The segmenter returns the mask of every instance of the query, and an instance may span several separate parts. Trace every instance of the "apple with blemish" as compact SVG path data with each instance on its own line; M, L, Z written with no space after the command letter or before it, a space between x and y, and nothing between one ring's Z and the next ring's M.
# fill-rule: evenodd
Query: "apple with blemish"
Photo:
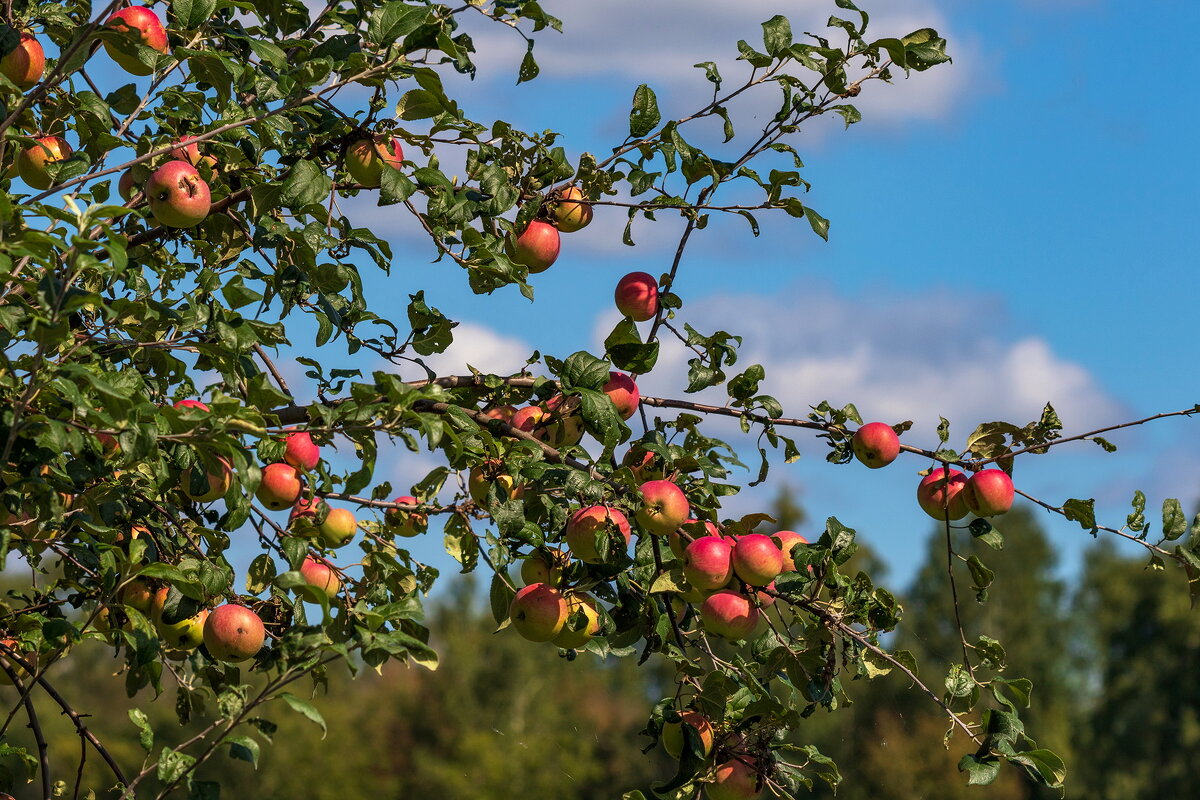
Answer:
M138 6L130 6L113 13L107 20L106 27L120 32L125 35L117 39L105 38L104 43L105 49L111 59L132 75L140 76L150 75L153 70L139 61L136 56L136 47L140 45L148 47L161 53L169 52L167 33L158 16L149 8Z
M285 440L284 461L297 469L307 470L314 470L320 459L320 448L314 444L309 433L305 431L293 431L288 433Z
M587 563L602 563L603 559L596 548L596 535L600 532L616 532L623 538L626 549L631 540L631 529L626 516L618 509L601 505L594 505L574 511L567 524L564 536L568 546L574 556Z
M619 280L614 293L614 301L619 312L635 321L645 321L654 317L659 311L659 288L654 276L644 272L634 272L626 275Z
M505 245L505 252L513 261L526 267L530 273L539 273L549 268L556 260L560 251L560 237L558 229L551 224L540 220L532 220L521 233L510 233Z
M386 527L395 535L405 538L415 537L425 532L428 526L428 516L424 513L417 511L407 511L399 509L389 509L384 513ZM401 496L394 499L393 503L408 505L419 505L419 501L414 496Z
M601 622L595 599L587 594L581 593L567 596L567 616L559 633L551 640L554 645L564 649L577 649L586 645L588 641L600 632Z
M733 568L738 577L749 585L758 587L765 586L775 579L783 569L784 561L782 552L777 544L768 536L761 534L747 534L738 538L732 553Z
M961 471L945 467L934 467L930 474L921 480L917 489L917 499L920 506L929 516L940 521L962 519L969 511L963 493L968 481Z
M45 69L45 52L37 38L23 31L15 48L0 60L0 74L2 74L23 90L29 90L41 80Z
M568 604L565 596L560 590L543 583L533 583L517 591L510 605L509 614L512 626L522 637L535 642L547 642L555 638L562 630L568 615Z
M331 508L324 521L318 525L317 531L321 542L327 548L336 549L344 546L352 541L357 531L357 521L352 511L344 508Z
M753 635L761 619L761 612L753 604L749 598L739 592L727 589L718 591L708 596L703 602L700 613L705 629L732 641L740 641Z
M203 627L203 641L209 653L217 660L236 663L250 659L260 651L265 641L265 627L260 617L252 610L244 606L236 604L226 604L216 608L209 613Z
M638 410L640 399L640 394L636 384L631 377L623 373L613 371L609 373L609 381L602 387L602 391L612 400L619 416L624 420L630 419Z
M593 209L591 204L587 202L581 202L587 199L579 187L569 187L559 192L551 213L560 232L568 233L577 231L587 226L592 221Z
M717 536L702 536L693 540L685 549L683 572L689 584L700 591L709 592L722 588L728 583L733 574L732 552L733 548L731 540Z
M161 165L147 180L144 190L149 208L157 224L167 227L183 229L193 227L203 221L209 214L211 207L211 195L209 186L200 176L196 168L186 161L174 160Z
M1012 481L1008 474L1002 470L993 468L977 472L968 479L966 487L962 492L962 496L970 512L979 517L989 517L1003 514L1011 509L1015 496L1015 489Z
M67 160L73 154L73 150L66 140L57 136L46 136L34 139L34 144L20 151L16 159L16 168L22 180L32 188L42 190L50 188L53 182L46 165Z
M700 738L703 754L708 755L712 751L714 740L714 731L711 723L707 716L695 710L686 710L679 713L679 721L665 722L661 731L660 740L666 753L674 758L679 758L682 754L684 746L684 735L683 726L686 725L694 729Z
M161 587L154 595L151 606L151 620L165 649L173 651L184 652L196 649L203 642L203 629L209 613L209 609L202 609L192 616L168 623L164 618L164 608L169 591L168 587Z
M300 572L306 583L324 592L332 601L341 589L341 580L336 572L329 563L322 559L317 559L307 555L300 568Z
M397 138L391 138L384 136L375 136L368 138L361 138L352 143L347 149L345 160L346 171L357 183L366 188L377 188L381 185L384 167L399 171L404 160L402 142Z
M636 519L643 529L652 534L663 536L676 529L688 519L690 514L690 505L684 492L673 482L665 480L644 482L639 489L643 503L636 515Z
M900 451L899 437L891 426L881 422L873 422L862 426L854 434L851 441L851 448L856 458L867 467L874 469L883 467L893 462L897 457Z
M303 483L300 475L292 465L285 463L274 463L263 468L260 483L256 493L257 499L270 510L277 511L293 507L299 499L303 488Z

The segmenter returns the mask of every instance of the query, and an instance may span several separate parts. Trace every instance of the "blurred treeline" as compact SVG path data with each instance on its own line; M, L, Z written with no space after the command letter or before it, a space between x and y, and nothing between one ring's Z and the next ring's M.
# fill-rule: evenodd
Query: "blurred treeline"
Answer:
M552 646L527 643L508 630L494 635L495 623L475 587L464 581L430 612L442 663L437 672L391 664L380 675L368 669L351 681L340 666L313 698L328 724L328 733L281 704L262 714L277 725L273 745L263 745L257 770L221 748L200 774L222 779L222 798L333 800L432 798L484 800L611 799L670 777L673 766L657 747L643 756L649 738L639 736L655 699L673 692L671 676L651 662L638 668L634 658L601 662L587 654L568 662ZM1075 586L1058 578L1055 549L1030 511L1018 508L1000 521L1006 547L997 552L959 531L955 547L962 556L977 554L998 575L985 604L977 603L965 569L957 565L958 589L968 642L985 630L1007 648L1007 677L1029 677L1034 684L1032 709L1023 712L1029 734L1064 757L1069 769L1067 797L1109 800L1200 797L1200 612L1191 611L1183 575L1150 573L1143 558L1127 558L1102 542L1090 550ZM832 713L819 710L809 720L803 738L837 760L845 780L836 795L845 800L928 800L1048 798L1060 796L1023 780L1019 770L1007 766L991 787L967 787L955 764L968 747L961 735L942 745L948 721L931 701L896 674L846 684L854 704ZM945 535L932 532L924 567L904 596L905 618L892 644L915 652L923 681L940 693L948 664L962 662L962 648L949 599ZM48 673L130 773L136 773L144 755L130 720L117 660L100 643L87 643ZM39 701L43 725L70 795L80 743L66 718ZM155 701L146 689L136 699L157 730L172 729L171 741L182 741L196 730L175 724L175 688ZM88 753L85 783L101 790L112 783L94 753ZM880 577L883 566L864 548L848 566ZM11 730L14 742L32 744L19 714ZM35 785L17 786L17 798L35 797ZM6 714L16 691L0 689ZM312 684L295 684L294 692L307 697ZM795 521L795 505L779 516Z

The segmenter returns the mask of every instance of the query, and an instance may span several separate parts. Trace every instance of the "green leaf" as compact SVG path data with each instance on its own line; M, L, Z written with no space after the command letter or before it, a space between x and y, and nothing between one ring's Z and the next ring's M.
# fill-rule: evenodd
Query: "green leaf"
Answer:
M368 18L367 39L371 43L385 46L397 43L400 39L418 29L428 17L429 9L424 6L413 6L399 0L395 0L384 4L373 11Z
M503 623L508 618L509 610L515 593L502 578L499 574L493 574L489 595L489 604L494 619L498 625Z
M999 758L991 755L980 756L969 754L962 757L958 764L959 771L968 773L968 785L990 785L999 774L1001 762Z
M781 15L777 15L762 24L764 46L768 54L774 57L781 57L791 46L793 42L793 35L789 20Z
M320 726L323 732L323 739L327 731L326 724L320 712L310 703L288 692L284 692L278 696L285 701L293 710L299 713L306 718Z
M1068 499L1063 506L1064 516L1069 520L1078 522L1083 529L1088 530L1094 533L1098 530L1096 523L1094 505L1095 507L1095 499L1082 500L1078 499Z
M1187 521L1178 499L1168 499L1163 502L1162 510L1163 528L1163 539L1170 541L1176 540L1187 532Z
M154 734L147 716L142 710L134 708L128 711L128 716L138 729L139 733L139 742L143 749L148 753L153 750Z
M323 202L332 189L333 181L316 162L302 159L293 166L282 186L280 201L285 205L296 207Z
M1020 763L1027 768L1027 772L1041 783L1052 788L1060 788L1066 776L1065 764L1058 755L1047 749L1036 749L1022 752L1010 759L1015 762Z
M175 22L174 27L181 28L185 30L195 30L200 28L212 17L217 4L216 0L172 0L170 7L171 16Z
M257 768L260 751L260 747L257 741L248 736L232 736L225 740L230 747L230 757L236 759L247 761Z
M623 318L604 341L605 351L617 369L639 374L644 374L652 370L656 362L659 351L659 345L657 341L647 344L643 344L636 325L630 318Z
M647 84L640 84L635 91L630 114L630 136L634 138L642 138L649 134L659 123L661 118L655 93Z
M530 81L538 76L540 69L533 54L533 49L534 43L531 39L528 44L527 52L525 54L519 67L517 84Z
M822 216L809 206L804 206L804 213L810 224L812 230L824 240L828 241L829 220Z
M608 382L611 366L609 362L592 355L585 351L579 351L567 357L563 363L563 367L559 376L562 381L564 391L577 388L600 389Z

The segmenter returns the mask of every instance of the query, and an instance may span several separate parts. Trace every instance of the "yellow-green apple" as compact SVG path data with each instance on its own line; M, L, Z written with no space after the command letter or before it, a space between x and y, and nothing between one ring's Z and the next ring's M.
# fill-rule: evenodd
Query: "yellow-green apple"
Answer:
M156 593L152 601L151 620L166 650L181 651L189 651L197 648L203 640L204 625L209 613L208 609L203 609L193 616L169 622L164 619L164 608L169 589L163 586Z
M43 47L33 35L22 31L15 49L0 59L0 74L2 74L23 90L31 88L41 80L45 67L45 56Z
M749 598L739 592L726 589L718 591L708 596L703 602L700 613L705 629L732 641L740 641L753 635L761 619L761 612L754 606Z
M142 45L162 53L167 53L169 48L166 30L157 15L149 8L137 6L130 6L117 11L108 18L107 27L126 34L119 39L106 39L104 43L105 49L111 59L131 74L140 76L149 75L153 70L139 61L136 56L136 45Z
M559 231L568 233L577 231L585 227L592 221L593 209L589 202L579 202L586 199L581 189L577 187L569 187L559 192L552 214Z
M711 782L704 787L708 800L753 800L760 797L763 788L756 769L754 759L748 756L737 756L717 766Z
M968 479L966 487L961 493L970 512L979 517L988 517L1003 514L1010 510L1014 501L1015 491L1011 478L1001 469L985 469L974 474Z
M539 273L549 268L557 259L560 249L560 238L558 229L546 222L533 219L519 235L510 234L505 246L505 252L514 261L526 267L530 273Z
M406 538L415 537L427 531L428 519L427 514L417 511L405 511L398 509L388 509L385 513L385 523L389 530L396 535ZM412 496L401 496L394 499L393 503L409 505L419 505L418 500Z
M159 167L146 182L144 190L150 210L159 225L175 228L188 228L197 225L207 217L211 208L211 195L209 186L200 176L195 167L183 160L171 160Z
M312 470L316 467L320 459L320 451L318 446L314 444L309 433L305 431L293 431L288 433L285 440L284 461L297 469Z
M229 662L240 662L251 658L260 651L265 641L265 629L261 618L252 610L244 606L236 604L224 604L209 612L203 628L203 641L209 653L218 660Z
M703 527L698 519L689 519L682 525L683 531L694 539L703 536L721 536L720 531L712 521L704 521ZM675 530L668 535L670 550L678 559L684 559L687 545L691 542L684 539L679 530Z
M230 462L222 456L216 456L217 471L206 471L207 490L194 495L192 486L193 468L189 467L180 475L181 487L185 495L195 502L202 503L212 502L224 496L229 490L232 483L233 471Z
M562 630L568 615L568 603L563 593L555 588L543 583L533 583L518 590L510 605L509 614L512 626L522 637L535 642L547 642L555 638Z
M329 548L340 548L352 541L357 531L357 520L352 512L344 508L331 508L325 519L318 527L319 538L324 545Z
M657 314L659 307L659 291L657 281L650 274L643 272L633 272L622 277L616 286L614 299L617 309L624 315L635 321L649 320Z
M122 586L117 594L117 600L123 604L136 609L144 614L150 614L154 602L155 590L144 580L135 578Z
M568 614L560 632L551 640L554 645L564 649L574 649L581 648L600 631L601 625L595 599L586 593L571 594L567 599Z
M860 427L852 437L851 446L854 454L859 461L868 467L874 469L883 467L893 462L899 454L900 448L899 437L889 425L881 422L872 422Z
M603 560L596 548L596 534L601 531L606 536L615 531L622 536L627 549L631 539L631 530L626 516L618 509L601 505L594 505L575 511L567 522L565 533L565 539L569 548L574 556L587 563L601 563Z
M749 585L758 587L765 586L775 579L783 569L784 561L783 554L778 545L767 535L753 533L738 537L732 553L733 568L738 577Z
M648 532L660 536L668 534L686 521L690 514L690 505L684 492L673 482L665 480L657 480L644 482L639 489L643 502L636 515L637 522Z
M269 509L277 511L293 507L300 497L303 487L301 476L292 465L284 463L274 463L262 468L261 481L255 496Z
M783 555L783 572L797 571L792 555L792 550L796 544L803 543L808 544L807 538L797 532L791 531L780 531L772 535L778 545Z
M489 488L495 485L498 501L504 502L510 499L520 499L524 493L524 486L515 486L512 476L504 472L503 462L495 459L489 459L482 464L472 468L469 474L467 483L470 496L478 505L486 505Z
M718 536L702 536L695 539L686 547L684 559L684 575L691 586L703 592L714 591L723 587L728 583L733 574L732 554L733 548L731 540Z
M345 158L345 168L352 178L360 185L367 188L378 188L381 184L384 166L397 170L401 169L403 158L402 142L398 139L381 136L375 136L370 138L360 138L348 147Z
M624 420L631 418L637 411L640 400L640 394L635 382L626 374L614 371L610 373L609 381L601 388L613 402L619 416Z
M967 484L967 479L961 471L945 467L934 467L930 474L921 480L917 488L917 499L920 506L927 514L939 521L961 519L969 512L962 492Z
M324 592L331 599L335 598L341 587L341 581L337 574L330 564L323 559L317 559L307 555L301 566L300 572L306 583Z
M520 575L524 584L529 585L537 583L543 583L555 588L561 584L564 571L569 564L569 556L563 551L556 549L537 548L521 562Z
M667 754L674 758L679 758L683 752L684 742L683 726L687 725L693 728L699 736L701 742L704 755L711 753L713 747L714 733L711 723L707 716L695 710L686 710L679 713L679 721L665 722L662 728L660 738L663 747Z
M31 187L40 190L49 189L53 182L46 165L66 160L72 156L73 149L63 138L56 136L46 136L35 139L35 143L18 154L16 161L17 170L23 181Z

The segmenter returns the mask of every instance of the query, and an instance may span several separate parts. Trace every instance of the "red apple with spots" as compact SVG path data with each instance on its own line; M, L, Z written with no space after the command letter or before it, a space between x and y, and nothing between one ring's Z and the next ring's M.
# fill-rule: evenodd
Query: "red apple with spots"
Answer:
M292 465L284 463L276 463L263 467L261 481L256 494L257 499L270 510L276 511L292 508L299 499L303 488L301 476Z
M897 457L900 451L899 437L891 427L881 422L873 422L864 425L856 431L852 438L851 445L854 454L859 461L868 467L874 469L883 467L893 462Z
M609 381L601 388L611 400L616 408L618 415L624 420L628 420L637 412L640 401L640 394L636 384L631 377L623 373L611 371Z
M622 537L627 549L631 539L631 532L629 522L623 513L618 509L601 505L594 505L574 511L567 524L565 534L565 540L573 555L586 563L602 563L603 559L597 550L595 540L598 532L616 532Z
M563 593L555 588L543 583L534 583L519 589L510 604L509 615L512 626L522 637L535 642L549 642L561 632L568 615L568 602Z
M684 492L673 482L665 480L644 482L639 489L643 503L636 515L636 519L643 529L652 534L663 536L676 529L688 519L690 514L690 505Z
M706 630L735 642L751 637L757 628L761 619L761 613L745 595L733 590L720 590L708 596L701 606L701 619Z
M144 190L149 208L157 224L173 228L190 228L202 222L208 215L211 208L211 193L208 185L200 176L196 168L186 161L172 160L159 167L147 180Z
M320 459L320 448L314 444L309 433L305 431L294 431L288 433L285 440L284 461L297 469L314 470Z
M225 604L211 611L203 625L203 641L210 654L218 660L235 663L250 659L260 651L265 641L265 629L261 618L253 611L245 606L234 604Z

